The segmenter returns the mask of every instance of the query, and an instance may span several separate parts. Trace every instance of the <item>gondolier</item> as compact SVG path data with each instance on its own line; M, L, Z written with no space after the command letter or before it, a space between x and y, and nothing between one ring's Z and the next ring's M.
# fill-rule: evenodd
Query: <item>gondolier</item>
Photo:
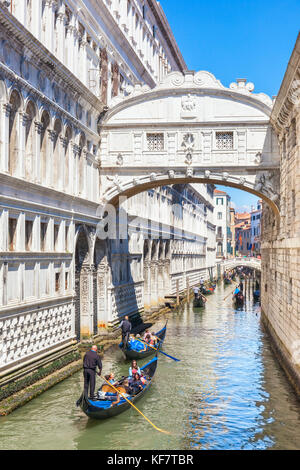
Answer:
M98 374L100 377L102 370L102 362L97 352L97 346L95 345L85 354L83 362L84 374L84 391L87 397L88 395L88 391L90 387L90 398L93 399L95 390L95 379L96 369L98 365L99 370Z
M132 328L131 322L129 320L128 316L126 315L124 319L121 323L120 326L120 327L122 331L122 344L124 349L126 349L130 333L130 332Z

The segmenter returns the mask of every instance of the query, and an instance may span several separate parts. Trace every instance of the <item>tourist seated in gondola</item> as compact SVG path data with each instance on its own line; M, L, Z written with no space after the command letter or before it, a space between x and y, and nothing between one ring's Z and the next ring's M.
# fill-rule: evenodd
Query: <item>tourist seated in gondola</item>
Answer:
M146 329L143 339L145 342L147 337L150 333L151 336L149 329Z
M139 373L137 374L141 375L141 371L139 367L137 365L137 361L135 360L133 360L130 368L129 369L129 377L132 377L136 374L134 373Z
M118 387L118 391L119 391L123 394L121 395L120 393L116 393L117 399L111 403L111 407L115 406L116 405L120 402L121 398L130 398L131 394L130 392L130 388L128 379L125 379L121 385L119 386Z
M131 378L129 382L129 386L130 394L135 395L140 392L143 388L143 382L139 373L135 373L135 375Z
M116 383L115 378L115 377L114 373L110 373L110 374L105 376L105 378L110 384L114 384Z

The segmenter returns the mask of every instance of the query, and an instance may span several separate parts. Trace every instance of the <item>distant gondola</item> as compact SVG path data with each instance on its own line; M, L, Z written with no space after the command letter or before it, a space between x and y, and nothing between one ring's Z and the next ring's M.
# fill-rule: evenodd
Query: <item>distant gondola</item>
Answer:
M194 297L193 302L193 307L196 308L200 308L205 306L205 299L200 295L196 297Z
M155 353L155 349L154 349L149 346L148 345L144 351L144 347L146 346L143 342L136 340L132 340L128 342L126 349L123 349L123 343L119 343L119 348L121 348L127 359L134 359L139 360L144 358L150 355ZM165 338L166 333L167 323L160 331L158 331L155 335L159 340L158 346L156 348L159 350Z
M123 412L129 408L132 406L120 395L120 400L118 404L111 406L112 402L112 399L116 399L117 395L116 394L106 398L94 400L90 400L84 392L77 402L77 406L80 406L83 411L88 417L96 419L104 419L112 417L117 415ZM148 378L147 382L142 390L137 394L133 396L127 397L132 403L138 401L146 392L149 389L157 367L157 356L141 368L145 377ZM126 379L123 378L120 384Z
M243 306L244 302L244 296L240 291L240 293L235 295L234 298L234 303L236 307L240 307Z
M259 301L260 299L260 291L258 290L254 291L253 292L253 297L254 301Z

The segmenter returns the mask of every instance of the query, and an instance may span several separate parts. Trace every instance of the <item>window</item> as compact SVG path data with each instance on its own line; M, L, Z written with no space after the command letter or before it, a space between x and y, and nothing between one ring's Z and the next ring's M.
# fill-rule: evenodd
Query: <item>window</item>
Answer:
M160 151L164 150L164 134L162 133L158 133L160 134L147 134L147 150L150 151Z
M54 250L57 251L58 247L58 238L59 230L59 226L58 224L54 224Z
M65 228L65 251L68 251L68 246L69 230L69 225L66 225Z
M68 291L69 289L69 272L65 272L65 290Z
M16 247L16 235L17 219L11 218L9 218L9 234L8 245L9 251L15 251Z
M217 198L217 205L223 205L223 198Z
M221 220L222 218L222 212L218 212L218 220Z
M220 150L229 150L233 149L233 132L216 132L216 148Z
M26 220L25 223L25 249L26 251L30 251L32 244L32 236L33 222L28 220Z
M46 251L46 241L47 231L48 223L46 222L41 222L40 234L41 240L41 251Z
M59 292L60 288L60 274L61 273L57 272L55 274L55 292Z

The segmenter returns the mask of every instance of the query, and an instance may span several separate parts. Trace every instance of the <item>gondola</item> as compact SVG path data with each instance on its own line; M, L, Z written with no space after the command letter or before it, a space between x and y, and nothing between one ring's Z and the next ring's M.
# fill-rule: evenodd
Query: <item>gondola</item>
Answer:
M91 400L83 393L77 402L76 405L81 407L82 411L89 417L95 419L105 419L110 418L119 414L132 407L125 399L120 396L120 402L112 407L112 399L116 400L116 395L101 399ZM149 362L142 367L141 368L145 377L148 378L147 382L142 390L137 394L128 398L132 403L134 403L144 396L147 390L149 389L157 367L157 355ZM122 382L126 379L123 377Z
M202 296L198 296L200 297L194 297L193 302L193 307L196 308L200 308L205 306L205 301Z
M244 296L241 292L237 294L234 297L234 303L236 307L240 307L243 306L244 302Z
M150 355L155 353L154 349L148 346L147 346L146 350L143 350L145 343L137 340L132 340L128 342L126 349L123 349L123 343L119 343L119 348L121 348L127 359L134 359L139 360L144 358ZM160 349L160 348L165 338L167 325L166 321L166 325L159 331L154 335L159 339L159 343L156 349Z
M253 298L255 302L256 300L256 302L260 300L260 291L258 290L254 291L253 292Z

